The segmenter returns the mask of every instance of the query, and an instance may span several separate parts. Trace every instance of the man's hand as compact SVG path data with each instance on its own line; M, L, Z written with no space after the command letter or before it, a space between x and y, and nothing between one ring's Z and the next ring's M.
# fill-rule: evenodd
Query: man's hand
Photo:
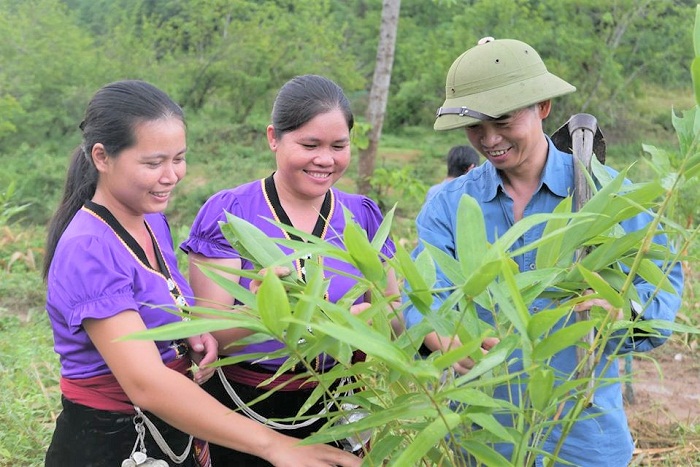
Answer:
M574 308L574 312L581 312L592 309L595 306L600 307L607 311L611 318L616 321L624 319L624 311L620 308L616 308L613 306L606 300L599 298L593 298L577 304ZM593 290L589 289L584 292L583 296L594 294Z

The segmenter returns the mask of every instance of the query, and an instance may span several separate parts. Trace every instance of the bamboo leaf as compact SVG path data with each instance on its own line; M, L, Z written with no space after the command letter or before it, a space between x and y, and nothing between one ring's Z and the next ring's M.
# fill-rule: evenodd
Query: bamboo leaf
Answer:
M549 268L555 266L560 258L559 254L564 237L563 233L555 236L546 245L539 245L535 263L537 269ZM552 217L546 224L542 234L543 237L547 237L553 233L560 231L565 228L568 223L568 218L564 217ZM569 196L563 199L555 208L553 213L560 214L572 213L572 197Z
M374 438L372 441L371 449L368 454L366 462L370 465L377 465L375 466L383 465L385 459L390 459L394 451L401 446L404 441L404 437L390 434L387 434L382 436L378 436L376 440Z
M693 35L693 48L695 57L700 57L700 4L696 8L696 12L694 24ZM700 101L697 102L697 104L700 105Z
M648 259L642 259L636 272L641 277L647 282L656 286L663 290L671 293L675 293L675 290L666 275L656 263ZM623 258L622 257L621 262L631 269L633 263L633 259Z
M459 260L462 272L466 276L473 274L481 265L484 260L484 252L489 249L490 245L487 240L486 235L484 218L480 207L476 200L469 196L462 196L459 202L456 215L456 235L455 242L456 256Z
M679 333L700 334L700 327L696 327L680 323L663 320L648 320L642 319L634 322L634 327L641 330L645 331L654 335L659 335L657 330L665 330Z
M533 227L539 224L547 222L552 219L556 218L571 219L572 213L563 214L547 213L542 214L535 214L529 215L518 221L512 226L499 238L493 244L492 250L499 252L509 251L514 244ZM512 252L510 256L520 255L537 247L532 245L527 246ZM590 215L577 215L581 219L590 218Z
M451 432L461 423L461 415L451 412L438 417L429 424L417 435L403 452L396 459L392 460L390 465L403 466L418 465L420 461L432 447L439 443L447 434Z
M693 86L696 105L700 105L700 32L700 5L696 7L696 12L693 35L694 57L691 66L691 74Z
M595 322L591 320L574 323L553 333L546 337L534 347L532 356L534 361L544 361L563 349L577 344L578 341L595 327Z
M425 250L427 250L439 269L451 283L456 284L464 283L465 279L465 275L459 261L442 250L430 244L424 243Z
M466 296L474 297L482 293L495 279L501 272L501 269L505 267L510 268L514 263L511 264L512 260L504 257L504 258L494 260L482 263L477 269L471 271L471 273L462 287Z
M507 292L509 295L507 299L501 300L502 306L501 311L515 327L522 336L527 336L527 327L530 317L529 310L518 288L515 279L515 275L509 267L505 267L502 269L504 281L507 285Z
M302 335L306 333L306 325L302 324L310 322L317 308L311 300L298 299L295 304L293 310L293 315L299 322L290 322L287 331L286 337L287 345L291 348L296 348ZM329 282L324 280L322 268L315 261L310 261L305 264L306 270L306 287L303 293L303 297L324 297L328 287Z
M377 230L374 236L371 240L371 245L376 251L380 251L389 237L391 232L391 226L393 223L396 207L396 203L389 211L384 214L382 222Z
M441 396L451 401L462 402L469 405L471 407L501 409L513 409L512 405L503 399L495 398L488 395L484 390L465 387L458 387L443 391L442 390Z
M531 318L527 330L529 338L533 342L541 337L545 333L551 329L570 312L570 307L559 307L555 309L543 310L534 314Z
M515 282L524 302L529 306L535 299L540 297L548 289L555 285L565 273L561 268L545 268L541 269L529 270L515 275ZM509 296L509 285L502 281L500 282L495 282L488 287L490 291L500 297L504 298Z
M577 267L586 281L595 292L598 295L609 302L614 308L623 308L625 305L625 301L616 290L609 285L601 276L586 269L580 264L577 264Z
M482 337L477 337L461 343L461 345L445 352L433 360L433 364L440 369L447 369L451 368L453 364L465 358L473 356L478 352L481 353L481 347Z
M221 273L225 273L229 274L238 275L240 271L211 263L196 263L196 267L198 267L203 274L241 303L252 307L256 300L256 296L247 287L243 287L238 281L230 280L229 278L223 277Z
M687 180L694 178L700 171L700 154L696 154L688 158L685 165L685 170L683 171L683 175ZM700 61L700 57L695 59Z
M550 400L554 383L554 373L551 368L545 367L541 367L536 370L531 372L528 387L528 393L533 407L542 414L550 404Z
M233 319L219 319L209 318L195 319L167 324L154 328L143 331L132 333L119 339L120 340L145 340L164 341L180 339L211 332L239 327L243 327L258 332L267 332L267 329L254 319L237 316Z
M359 431L369 430L374 428L402 424L406 421L424 418L434 418L438 414L434 408L408 401L402 404L397 404L374 413L372 413L352 424L336 425L327 428L303 439L300 443L306 445L337 440Z
M494 417L488 414L477 412L467 412L463 415L472 422L478 425L485 430L495 435L500 439L507 442L515 443L516 441L509 431Z
M513 350L513 346L502 341L493 348L467 373L459 377L457 381L460 385L478 378L492 370L505 362L506 362Z
M225 237L238 252L243 257L252 261L263 268L267 268L280 265L287 265L288 261L284 252L279 248L275 242L265 235L262 231L252 224L243 219L226 212L226 217L227 221L220 223L221 229Z
M503 456L488 445L481 442L464 440L459 443L462 448L485 466L503 466L512 465L510 461Z
M418 310L425 314L430 308L433 298L429 288L435 283L435 267L433 264L432 259L425 250L420 253L414 262L409 254L401 245L397 245L396 249L396 253L392 264L397 263L399 264L394 268L401 273L410 287L409 293L411 300ZM433 277L432 282L427 282L424 275L430 266L424 266L427 261L432 265ZM419 264L426 267L419 268Z
M393 368L405 370L411 367L411 358L402 352L385 339L370 328L366 326L363 333L350 330L344 326L329 322L324 322L320 323L310 323L312 328L361 350L365 353L380 359Z
M642 229L637 231L631 232L621 237L612 239L597 246L581 261L581 264L590 271L598 271L618 261L625 254L631 251L638 250L642 241L646 235L646 231Z
M374 283L381 284L386 284L386 277L382 263L377 253L373 248L367 237L366 232L363 230L351 219L349 211L343 210L346 217L346 224L344 232L344 243L354 262L357 267L366 279Z
M260 316L263 323L277 339L281 339L286 330L288 323L287 319L291 318L291 311L286 292L282 283L278 276L272 273L269 273L264 276L257 294L257 303Z

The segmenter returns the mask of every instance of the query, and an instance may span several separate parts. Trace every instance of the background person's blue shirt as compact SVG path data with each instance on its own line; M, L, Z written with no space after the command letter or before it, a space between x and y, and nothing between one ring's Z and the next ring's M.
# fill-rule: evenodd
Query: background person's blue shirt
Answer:
M472 196L482 208L489 243L501 236L514 224L513 201L506 192L500 175L494 166L488 161L466 174L441 186L439 192L424 205L417 218L417 228L419 240L437 247L455 257L456 211L462 195ZM620 384L615 383L597 388L594 398L595 405L583 413L565 440L559 456L577 466L604 466L617 467L627 465L632 456L633 445L624 410ZM540 213L548 213L573 191L573 156L560 151L549 141L548 157L541 178L541 183L524 209L524 216ZM643 303L650 301L643 314L645 319L673 321L681 303L683 277L681 265L677 263L669 273L669 279L677 293L660 292L652 299L657 286L636 278L635 285ZM664 342L665 337L627 338L620 348L620 353L650 350ZM576 366L575 348L568 348L555 355L550 363L553 368L570 375ZM643 214L620 223L627 233L646 228L653 217ZM545 224L539 224L528 231L511 247L514 251L540 238ZM514 258L521 272L535 268L536 250L532 250ZM613 357L609 363L604 357L596 371L599 376L604 366L609 364L605 377L616 379L619 375L617 359ZM408 306L404 314L407 328L415 325L424 318L416 308ZM560 435L560 429L556 428L544 444L544 449L550 453L554 450ZM550 302L546 299L537 299L530 306L531 313L547 308ZM496 390L496 396L519 403L506 386ZM493 325L492 312L479 307L479 317L486 322ZM438 269L436 288L453 285ZM507 458L512 454L512 445L499 445L495 447ZM521 369L520 351L513 356L517 362L510 369L516 371ZM437 295L432 308L437 309L445 296ZM611 342L606 350L607 356L616 347L617 342ZM659 234L654 241L666 245L666 238ZM498 420L505 425L512 425L504 416ZM423 249L420 243L413 254L414 258ZM556 327L562 327L567 323L559 322ZM542 465L541 456L535 465ZM615 170L609 169L612 175L616 175ZM660 330L665 336L670 333Z
M426 194L425 201L426 202L433 198L446 183L452 180L443 180L443 181L437 184L432 185L428 190Z

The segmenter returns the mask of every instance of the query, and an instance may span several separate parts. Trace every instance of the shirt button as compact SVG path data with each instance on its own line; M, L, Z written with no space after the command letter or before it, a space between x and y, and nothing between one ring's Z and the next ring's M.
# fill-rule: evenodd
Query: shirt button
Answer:
M535 263L531 263L529 266L530 270L534 270L536 267Z

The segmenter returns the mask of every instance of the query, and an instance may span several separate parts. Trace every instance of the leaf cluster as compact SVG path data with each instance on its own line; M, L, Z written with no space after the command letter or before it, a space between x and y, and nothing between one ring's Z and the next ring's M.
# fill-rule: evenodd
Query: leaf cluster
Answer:
M224 270L212 267L206 273L241 302L236 314L189 306L190 320L143 333L140 338L173 338L233 326L255 331L242 344L274 339L285 345L275 353L225 359L220 364L233 363L243 358L263 359L288 357L280 372L301 364L319 384L306 406L325 396L336 402L325 428L305 442L336 440L357 432L372 430L372 448L365 461L367 465L417 465L421 462L463 464L467 452L486 465L531 465L548 435L558 426L566 433L590 401L589 385L611 384L577 372L563 375L550 366L550 360L563 349L583 345L579 338L593 330L597 338L586 350L604 365L603 349L640 329L659 336L662 331L699 332L692 327L666 322L639 322L629 313L629 300L639 300L632 279L639 276L665 290L672 290L666 276L667 266L679 260L672 250L650 242L659 232L653 221L646 230L626 235L618 226L624 220L655 207L664 190L659 181L636 184L624 183L624 173L608 178L581 212L573 213L569 197L552 213L526 217L493 243L488 243L481 210L475 200L465 196L457 209L457 260L428 245L415 259L399 244L394 258L381 257L380 248L390 231L394 211L390 211L375 239L369 239L348 215L343 248L332 247L319 239L279 224L303 240L271 239L249 223L230 214L220 227L235 249L255 264L255 270ZM339 271L324 271L323 257L337 258L357 268L356 286L336 303L327 301L328 277ZM590 321L572 324L572 309L589 289L626 313L624 320L616 321L602 311L594 313ZM539 223L545 223L544 235L526 249L537 249L537 270L519 272L512 258L525 250L513 248L518 237ZM423 338L432 330L447 338L458 336L463 346L427 356L419 354ZM426 315L421 323L395 336L390 321L407 306L413 306ZM404 303L397 311L390 307L394 297L383 296L389 267L401 278ZM280 266L290 267L298 258L307 258L304 278L258 273ZM495 396L496 387L522 384L525 390L522 400L507 402ZM220 271L261 281L257 295L221 276ZM351 424L333 425L346 412L342 402L352 403L367 416ZM310 362L324 353L339 362L329 373L317 374ZM371 307L356 317L346 312L358 296L372 295ZM455 375L452 364L467 357L474 359L477 365L466 375ZM531 315L529 309L534 301L542 297L553 299L554 307ZM494 442L514 444L513 458L505 459L492 448ZM497 336L501 342L484 357L480 349L485 336ZM498 317L493 327L479 319L477 304ZM332 391L332 382L341 378L355 381L353 395L345 387ZM439 266L454 286L447 288L436 287L436 270ZM591 254L577 263L574 253L580 247L592 248ZM512 429L499 422L503 415L515 419ZM363 362L353 361L352 356L357 349L367 356ZM516 358L522 370L512 370Z

